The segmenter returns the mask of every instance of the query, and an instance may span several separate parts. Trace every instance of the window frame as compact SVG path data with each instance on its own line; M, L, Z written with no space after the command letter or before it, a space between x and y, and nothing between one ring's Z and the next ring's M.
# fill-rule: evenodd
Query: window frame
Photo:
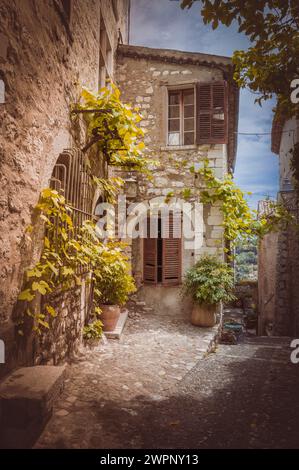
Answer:
M170 85L166 87L166 147L170 149L179 147L180 148L188 148L196 146L196 138L197 108L196 83L191 83ZM169 98L170 94L175 92L180 93L180 115L179 117L180 121L179 140L179 144L173 144L173 145L169 143L169 134L171 133L169 130L169 120L171 119L169 116ZM194 112L194 128L193 132L194 134L194 138L193 143L185 144L184 141L184 120L185 122L184 113L184 109L183 92L187 90L193 90L194 102L193 100Z

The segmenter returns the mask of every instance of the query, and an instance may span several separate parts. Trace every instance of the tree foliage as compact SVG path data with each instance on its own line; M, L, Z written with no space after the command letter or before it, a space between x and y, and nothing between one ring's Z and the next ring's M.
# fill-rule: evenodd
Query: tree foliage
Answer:
M277 95L279 108L292 115L294 106L290 100L291 91L290 86L291 81L299 75L299 0L200 0L202 5L201 14L205 24L210 23L215 30L220 23L228 27L235 21L239 24L239 32L247 35L253 45L246 51L234 51L233 62L235 66L235 79L241 87L247 86L250 90L261 95L256 101L260 103L264 100L271 98L273 94ZM181 4L182 8L189 8L198 0L182 0Z

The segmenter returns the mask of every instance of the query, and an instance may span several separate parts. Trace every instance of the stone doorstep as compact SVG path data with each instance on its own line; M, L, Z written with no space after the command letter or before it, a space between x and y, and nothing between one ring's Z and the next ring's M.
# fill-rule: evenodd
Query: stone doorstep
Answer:
M121 312L118 321L114 330L109 332L104 332L105 335L107 339L120 339L121 335L122 334L128 317L128 313L129 313L127 309L126 309L122 311Z
M54 404L61 392L64 384L66 366L34 366L21 368L14 371L0 383L0 439L1 447L5 446L10 448L23 447L27 447L31 445L31 441L36 438L52 414Z

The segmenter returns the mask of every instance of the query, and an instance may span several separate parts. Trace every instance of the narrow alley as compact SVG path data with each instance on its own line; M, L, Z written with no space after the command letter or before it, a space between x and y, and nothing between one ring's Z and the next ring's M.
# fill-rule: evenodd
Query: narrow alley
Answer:
M83 356L69 368L69 373L61 399L57 402L54 414L37 443L35 448L213 448L287 448L298 447L297 425L299 417L299 406L297 398L299 383L298 366L290 363L289 338L247 337L239 345L218 345L215 352L203 354L213 331L203 333L184 321L148 314L130 320L125 333L120 342L112 340Z

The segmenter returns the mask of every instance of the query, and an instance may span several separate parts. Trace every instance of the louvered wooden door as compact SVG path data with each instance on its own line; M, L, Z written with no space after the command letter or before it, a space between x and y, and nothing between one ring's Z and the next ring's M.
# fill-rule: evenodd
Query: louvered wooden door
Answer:
M158 246L162 246L162 276L159 282L166 286L171 285L177 285L181 283L182 250L181 247L182 242L181 233L181 214L170 214L169 221L169 232L167 238L163 237L160 245L158 238L148 238L144 239L144 282L147 284L158 284L158 258L160 258L158 251Z
M153 238L145 238L144 241L144 282L150 284L157 284L157 239Z

